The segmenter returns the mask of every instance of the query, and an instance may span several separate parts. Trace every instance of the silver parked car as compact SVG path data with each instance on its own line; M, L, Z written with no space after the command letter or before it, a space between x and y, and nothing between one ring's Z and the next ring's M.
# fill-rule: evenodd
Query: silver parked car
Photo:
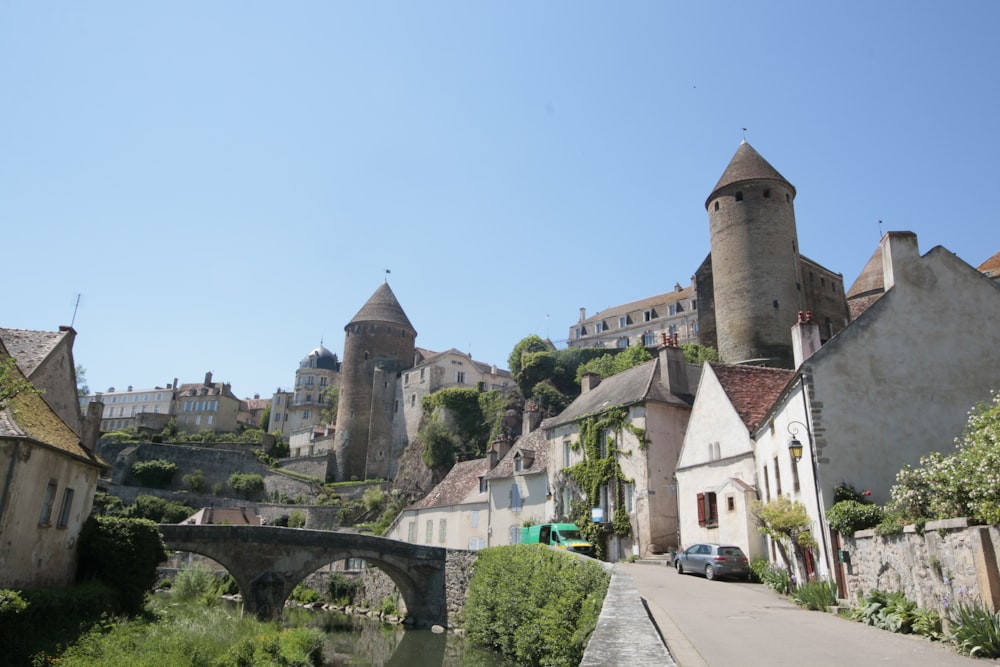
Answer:
M682 552L677 553L674 558L674 565L678 573L682 574L686 572L703 574L709 580L725 577L747 579L750 574L749 560L739 546L711 544L694 544Z

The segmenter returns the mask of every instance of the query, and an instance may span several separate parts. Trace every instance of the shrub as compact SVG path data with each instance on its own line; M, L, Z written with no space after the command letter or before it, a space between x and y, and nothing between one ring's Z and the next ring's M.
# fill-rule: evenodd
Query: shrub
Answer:
M328 593L331 600L336 603L344 605L352 603L357 595L362 590L362 585L359 579L348 576L340 572L334 572L330 574L328 582Z
M905 598L904 594L900 592L889 593L874 588L869 594L860 596L860 604L851 613L851 618L860 622L893 632L905 634L912 632L917 609L916 603Z
M205 565L201 563L195 563L184 568L177 574L171 588L174 597L181 601L197 599L203 599L207 596L216 593L219 583L213 572Z
M257 499L263 495L265 488L264 478L260 474L252 473L245 474L239 473L234 473L228 478L227 483L232 490L240 497L249 500L253 500Z
M319 592L303 583L298 583L289 596L294 601L304 604L311 604L321 600L322 596Z
M195 493L202 493L206 491L208 487L206 478L202 470L198 469L193 472L193 473L182 476L182 483L184 487Z
M754 559L750 564L751 572L754 579L781 594L786 595L791 591L791 580L788 570L772 564L765 559Z
M288 517L287 522L287 526L293 528L303 528L306 524L306 516L302 511L294 510Z
M156 459L147 461L140 461L134 464L131 469L131 474L138 479L141 485L153 488L164 488L169 485L173 477L177 470L177 465L169 461L162 459Z
M978 604L961 602L952 612L949 616L949 623L952 630L949 638L953 641L961 652L977 657L996 658L1000 657L1000 612L994 613Z
M148 495L141 495L136 497L136 503L128 509L127 516L139 519L148 519L156 523L178 523L189 517L192 513L192 509L183 503L169 502L159 497Z
M21 595L19 591L8 589L0 589L0 625L7 626L11 618L27 610L28 604Z
M467 636L475 643L498 651L510 659L524 665L574 665L579 663L588 639L596 624L610 578L597 562L580 560L571 555L553 551L539 545L514 545L490 548L480 551L463 612Z
M830 607L837 605L837 591L834 582L819 580L805 583L798 587L791 595L796 604L810 610L825 611Z
M155 523L149 520L114 517L92 517L85 522L80 534L78 578L84 580L96 578L105 583L118 594L118 609L132 615L142 610L146 592L155 586L157 565L168 558L164 543Z
M855 500L849 499L836 502L827 513L827 519L831 528L845 535L849 535L857 531L878 526L884 518L884 512L880 506L865 503Z

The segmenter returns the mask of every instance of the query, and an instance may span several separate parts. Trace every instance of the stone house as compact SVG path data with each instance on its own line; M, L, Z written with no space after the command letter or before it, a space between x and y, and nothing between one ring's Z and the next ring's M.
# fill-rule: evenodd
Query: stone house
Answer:
M493 546L520 543L520 529L527 524L538 524L553 518L553 503L548 481L548 462L549 450L544 431L537 429L519 437L512 445L504 441L495 442L489 454L490 468L483 477L487 485L489 500L489 532L486 546ZM530 420L530 415L525 415L525 424Z
M302 359L296 372L293 391L277 390L271 400L271 413L267 433L279 432L286 442L290 440L292 434L302 432L309 433L317 426L323 426L321 416L326 404L323 395L328 388L340 385L340 363L337 356L321 344Z
M757 470L752 436L779 394L796 375L794 371L751 366L738 366L711 362L704 365L676 470L681 547L701 542L738 545L751 558L765 557L764 541L754 525L751 509L759 496Z
M574 505L586 500L584 493L565 471L586 457L580 433L594 420L600 420L615 411L623 412L622 423L600 435L602 459L614 454L623 476L612 485L602 487L597 509L597 521L609 524L617 511L625 510L631 526L630 535L611 537L606 556L611 562L633 554L643 556L665 552L677 545L678 517L674 473L693 402L692 390L697 386L697 367L685 364L681 348L669 344L660 349L656 359L603 380L591 375L583 378L583 392L561 414L545 421L542 428L548 442L548 482L554 500L551 514L559 518L570 518Z
M93 452L97 434L97 420L76 426L86 432L82 437L39 394L23 393L8 400L0 412L0 510L0 588L38 588L69 585L76 576L77 542L82 525L90 513L99 475L108 466ZM74 369L71 349L65 349L68 368ZM11 357L0 341L0 361ZM75 393L75 379L70 388Z

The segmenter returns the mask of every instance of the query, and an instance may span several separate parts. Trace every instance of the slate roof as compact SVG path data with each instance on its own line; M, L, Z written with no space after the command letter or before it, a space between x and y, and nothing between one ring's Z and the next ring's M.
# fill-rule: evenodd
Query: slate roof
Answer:
M29 377L64 338L72 331L68 328L56 332L40 331L0 328L0 340L14 359L24 375Z
M794 198L795 188L784 177L744 140L740 145L723 174L706 201L706 209L719 189L738 182L749 180L772 180L781 182L790 188Z
M544 435L545 428L548 424L546 419L538 428L527 435L520 436L508 452L493 469L484 474L487 479L510 477L515 474L514 465L518 453L522 455L523 467L519 474L536 474L545 472L548 460L548 442Z
M78 436L38 394L28 393L18 395L8 400L6 406L0 410L0 438L27 439L53 448L98 467L107 467L106 463L83 446ZM0 361L11 357L0 340ZM17 371L23 373L18 366Z
M202 395L202 389L209 390L203 395L210 396L225 396L239 400L232 391L231 386L227 383L223 383L213 382L209 384L202 383L189 383L181 384L176 387L176 394L178 397L192 395Z
M411 505L408 509L424 509L447 506L452 506L467 503L486 502L488 498L487 492L480 492L479 478L485 475L488 470L489 460L485 458L456 463L443 480L430 491L427 496Z
M353 324L364 322L383 322L405 326L410 330L414 329L391 289L387 283L382 283L369 299L348 324L346 328Z
M549 428L573 422L591 414L597 414L616 406L627 406L649 400L653 400L691 406L692 396L679 396L667 393L658 381L659 359L657 358L602 380L598 386L579 396L557 416L545 422Z
M797 376L797 372L792 370L750 366L732 365L710 362L709 364L730 401L749 432L753 433L759 427L762 420L784 390Z
M628 303L610 307L595 313L578 322L572 326L584 325L598 321L621 316L633 312L646 310L659 305L667 305L694 296L694 290L690 285L680 289L649 297ZM631 323L639 326L642 322Z
M504 369L496 368L494 373L494 366L490 364L472 359L469 355L455 348L451 348L443 352L435 352L421 348L416 348L420 356L420 361L415 364L414 368L431 363L448 354L453 354L461 357L467 360L482 373L487 374L493 374L503 377L510 377L510 372Z

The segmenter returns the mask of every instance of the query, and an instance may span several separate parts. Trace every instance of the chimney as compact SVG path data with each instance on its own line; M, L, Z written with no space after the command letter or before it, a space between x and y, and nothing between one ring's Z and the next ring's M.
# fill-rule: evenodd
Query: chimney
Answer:
M583 322L586 318L586 308L582 306L579 310L579 322Z
M206 372L204 383L204 385L209 386L212 384L212 372Z
M798 321L792 328L792 335L794 367L797 368L817 351L821 345L819 325L813 321L811 311L800 312L798 314Z
M912 232L886 232L881 241L884 288L886 292L895 284L897 275L901 277L911 263L919 258L919 253L916 234Z
M100 429L104 406L104 404L100 399L90 401L87 412L83 422L83 426L81 436L81 443L89 452L95 452L97 443L100 436Z
M178 379L175 377L173 381L172 388L176 390L178 386Z
M522 417L522 436L528 435L537 428L540 423L542 415L538 409L537 404L531 403L527 405Z
M690 393L687 370L682 349L677 344L675 337L664 336L664 345L659 348L660 383L667 392L679 395L685 395Z
M489 468L493 469L505 455L509 452L511 443L505 438L500 438L494 441L489 452Z
M601 379L599 375L595 373L586 373L581 378L581 394L585 394L597 387L600 383Z

